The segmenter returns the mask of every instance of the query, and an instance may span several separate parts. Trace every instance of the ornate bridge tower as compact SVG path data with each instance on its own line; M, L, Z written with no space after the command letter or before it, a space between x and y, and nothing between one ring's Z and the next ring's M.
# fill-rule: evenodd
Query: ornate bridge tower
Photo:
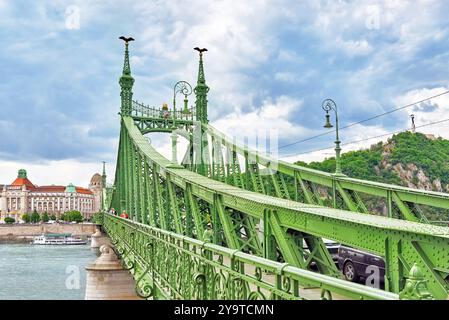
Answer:
M205 176L208 176L210 172L210 160L207 136L202 125L208 123L207 106L208 102L207 98L207 94L210 90L206 83L203 62L203 52L207 51L207 49L197 47L193 49L199 52L199 63L197 84L194 90L196 97L195 108L196 106L196 121L200 122L195 131L193 141L195 157L194 162L195 171Z
M207 104L208 104L207 95L210 89L206 84L204 69L203 64L203 52L208 50L204 48L200 50L197 46L195 49L199 52L199 67L198 74L197 85L194 90L196 97L196 120L202 123L208 123Z
M132 88L135 81L131 74L131 70L129 60L129 52L128 50L129 42L135 40L132 38L119 37L125 41L125 53L123 69L122 75L120 78L119 83L121 87L121 114L127 116L131 115L132 101Z

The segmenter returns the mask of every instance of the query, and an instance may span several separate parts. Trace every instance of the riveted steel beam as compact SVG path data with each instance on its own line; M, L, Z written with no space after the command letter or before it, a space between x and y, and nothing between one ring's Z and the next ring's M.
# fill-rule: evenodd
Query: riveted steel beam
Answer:
M162 178L166 178L165 172L169 174L173 181L178 187L190 189L190 200L193 196L205 201L210 204L214 202L214 194L220 194L221 207L232 209L258 219L263 219L264 210L269 209L275 212L275 224L271 225L273 229L277 228L279 234L285 236L289 229L301 232L306 236L330 239L386 257L391 254L387 251L386 241L392 243L399 239L401 248L400 263L410 265L416 264L423 270L423 274L429 283L429 290L438 298L445 298L447 294L447 285L442 286L438 279L447 277L445 270L449 270L449 262L446 258L449 253L449 232L446 228L370 215L360 215L345 211L321 207L310 204L303 204L288 200L268 196L240 189L208 178L183 169L172 169L168 160L163 157L152 148L133 124L131 119L124 118L124 124L130 137L138 148L154 165L154 170L160 172ZM392 273L390 284L390 288L395 291L401 288L404 278L399 275ZM288 245L281 245L284 252L288 252ZM414 244L418 244L421 250L416 250ZM317 260L327 260L319 256ZM392 259L387 259L387 264L391 263ZM226 209L221 214L226 215Z

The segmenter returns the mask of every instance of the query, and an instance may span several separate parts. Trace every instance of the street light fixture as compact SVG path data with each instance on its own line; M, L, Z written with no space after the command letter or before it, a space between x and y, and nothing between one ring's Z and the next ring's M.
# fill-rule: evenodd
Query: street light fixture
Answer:
M340 157L341 150L340 146L339 133L339 128L338 119L337 106L335 102L331 99L327 99L323 101L322 106L323 110L326 111L326 122L324 126L324 128L333 128L333 126L330 121L330 116L329 111L333 110L335 112L336 136L335 146L336 158L336 166L335 175L338 176L344 176L344 175L341 170Z

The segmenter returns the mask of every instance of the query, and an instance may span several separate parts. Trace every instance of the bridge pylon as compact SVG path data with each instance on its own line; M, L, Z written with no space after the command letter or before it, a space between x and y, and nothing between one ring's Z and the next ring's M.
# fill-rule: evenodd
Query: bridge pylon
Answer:
M210 89L206 84L203 60L203 52L209 51L205 48L201 48L197 47L193 49L199 52L199 62L197 84L194 90L196 97L195 108L196 106L196 119L198 127L197 131L199 134L195 135L193 143L194 143L195 154L194 163L195 171L205 176L209 176L209 168L210 160L207 136L203 129L202 125L208 123L208 111L207 113L208 104L207 95Z
M119 38L125 41L125 52L123 70L119 82L121 89L121 114L127 116L131 115L132 105L132 98L133 94L132 90L134 82L135 81L131 74L131 71L129 59L129 51L128 49L130 41L134 41L134 38L129 38L121 37Z

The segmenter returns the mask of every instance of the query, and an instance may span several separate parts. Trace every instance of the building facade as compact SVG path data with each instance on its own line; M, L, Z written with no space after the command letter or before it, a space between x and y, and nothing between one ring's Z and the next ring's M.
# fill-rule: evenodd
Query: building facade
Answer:
M27 177L26 170L20 168L17 178L9 185L0 185L0 220L4 220L5 217L11 217L18 221L23 214L31 212L35 210L40 213L46 212L50 215L55 215L58 217L63 213L67 211L76 210L81 212L84 218L89 218L101 209L101 198L103 177L96 173L92 178L88 189L69 184L66 186L55 185L45 186L38 186L33 184Z

